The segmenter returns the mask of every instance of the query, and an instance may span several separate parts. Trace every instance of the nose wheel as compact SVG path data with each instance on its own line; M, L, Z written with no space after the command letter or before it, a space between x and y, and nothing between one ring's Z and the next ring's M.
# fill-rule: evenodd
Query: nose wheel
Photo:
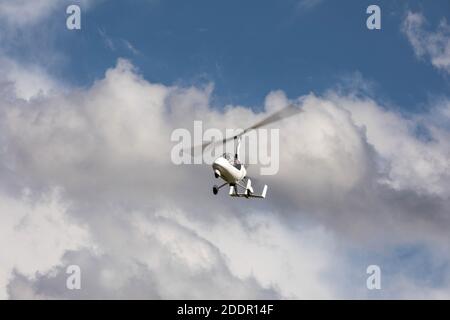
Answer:
M215 185L214 185L212 189L214 195L217 195L220 189L229 183L225 183L219 186Z

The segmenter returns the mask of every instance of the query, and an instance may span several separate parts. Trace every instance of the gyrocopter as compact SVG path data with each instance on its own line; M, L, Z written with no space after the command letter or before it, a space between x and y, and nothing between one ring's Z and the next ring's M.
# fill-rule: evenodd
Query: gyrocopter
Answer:
M246 166L240 161L240 151L241 137L250 131L255 130L269 124L276 122L300 112L301 109L293 105L289 105L250 127L249 127L233 137L226 138L221 141L210 141L198 146L191 147L191 155L194 154L194 149L202 146L202 152L208 147L213 147L218 144L225 144L232 140L235 142L235 152L233 157L230 153L225 153L216 159L212 164L215 178L221 178L225 182L219 186L214 185L212 189L214 195L217 195L220 189L228 185L230 186L229 195L233 197L258 198L265 198L267 193L268 186L264 184L261 194L255 194L252 185L252 181L247 175Z

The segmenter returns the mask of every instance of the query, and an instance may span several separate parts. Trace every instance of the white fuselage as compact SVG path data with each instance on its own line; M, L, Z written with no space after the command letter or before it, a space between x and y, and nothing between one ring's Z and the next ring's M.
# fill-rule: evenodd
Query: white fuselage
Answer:
M223 157L218 157L212 165L214 172L220 172L220 177L228 183L233 184L243 179L246 175L246 170L244 166L245 165L241 165L239 169L234 166L231 162Z

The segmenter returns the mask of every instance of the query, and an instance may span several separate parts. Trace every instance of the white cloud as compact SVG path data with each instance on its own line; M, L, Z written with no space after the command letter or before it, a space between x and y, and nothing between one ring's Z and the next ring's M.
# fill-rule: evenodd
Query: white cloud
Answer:
M3 86L11 86L13 89L13 94L18 98L29 100L34 97L38 97L40 95L45 95L55 91L62 91L62 86L58 84L41 68L35 65L21 65L10 59L0 56L0 71L3 75Z
M66 212L67 208L61 203L57 190L53 191L41 199L33 201L29 190L25 190L21 198L15 198L0 194L0 249L1 253L0 260L0 299L5 299L7 295L6 289L14 271L33 279L40 273L46 273L62 263L62 257L67 250L76 250L89 245L89 234L85 227L71 222Z
M21 206L20 189L29 188L38 199L55 187L62 189L58 203L66 204L58 224L42 224L51 239L63 239L54 256L43 259L44 266L29 260L13 272L16 261L4 269L0 282L11 298L35 297L42 298L149 298L257 298L270 297L325 298L350 296L353 291L364 297L366 293L358 289L365 281L342 285L337 279L346 275L346 269L365 273L365 266L359 269L347 255L355 251L368 252L410 244L447 248L449 241L447 209L449 204L447 126L440 125L432 113L422 119L407 119L378 105L375 101L336 94L318 97L311 94L293 102L301 105L304 112L281 123L280 174L264 178L270 187L266 201L235 201L223 194L213 197L209 187L215 182L210 168L198 166L173 166L170 161L170 134L174 128L191 127L194 119L204 120L204 127L244 127L289 103L283 91L272 92L267 96L264 113L256 114L245 107L227 106L223 112L210 107L211 88L184 88L150 83L141 77L130 62L122 59L90 88L60 90L23 101L14 89L20 78L0 75L0 83L10 83L0 91L0 190ZM65 280L64 266L73 263L82 266L85 288L80 293L66 290L61 285ZM69 242L59 230L79 226L88 231L88 241L82 236L74 236L75 242ZM5 225L7 236L2 242L7 250L17 231L11 224ZM429 131L430 140L422 140L413 131L419 123ZM40 253L24 245L18 249L23 256ZM26 231L28 237L38 240L43 228ZM445 291L449 286L445 283L431 290ZM448 114L444 103L438 115ZM401 291L398 296L407 297L409 293ZM414 285L414 281L407 277L406 282ZM439 115L439 121L449 122Z
M386 174L383 181L395 189L412 189L419 193L436 194L446 198L450 197L450 147L447 142L450 137L448 130L437 127L428 119L421 117L406 119L397 113L382 109L372 100L365 101L336 97L337 103L351 112L353 119L357 125L365 128L368 142L373 145L386 164ZM424 126L430 135L430 140L421 139L416 134L419 127L425 122ZM448 111L448 106L443 106L441 110L443 113L440 118ZM440 119L446 122L450 122L450 117Z
M58 4L59 0L45 0L41 1L25 0L10 1L6 0L0 0L0 18L8 24L21 27L34 24L50 14Z
M450 27L445 18L441 20L435 32L426 30L426 18L420 13L408 12L402 26L402 30L406 35L409 41L412 46L417 57L430 59L432 65L438 69L450 73Z
M338 272L341 267L334 251L336 247L330 234L320 227L309 227L299 225L291 229L279 221L277 214L258 211L249 213L242 218L221 216L216 223L209 228L204 228L201 222L192 222L178 212L165 212L161 215L175 217L183 226L188 226L216 245L228 259L229 265L233 273L242 278L253 276L262 286L269 288L273 285L284 298L311 299L321 299L332 298L336 296L334 283L331 281L333 272Z

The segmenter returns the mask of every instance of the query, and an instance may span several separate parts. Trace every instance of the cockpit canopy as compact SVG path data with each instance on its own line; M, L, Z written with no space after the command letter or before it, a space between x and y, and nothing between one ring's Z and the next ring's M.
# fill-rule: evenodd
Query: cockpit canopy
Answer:
M229 153L225 153L222 155L223 157L224 158L231 163L232 163L233 158L231 154Z
M241 164L239 160L235 158L232 154L228 153L225 153L221 156L224 158L232 165L239 170L241 169Z

